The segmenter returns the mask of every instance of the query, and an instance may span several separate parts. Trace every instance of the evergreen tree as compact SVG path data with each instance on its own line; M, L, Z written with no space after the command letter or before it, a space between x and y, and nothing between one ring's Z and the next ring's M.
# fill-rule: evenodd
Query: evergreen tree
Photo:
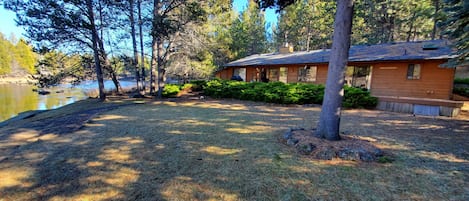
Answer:
M236 14L232 7L232 0L209 0L206 6L207 14L207 20L206 25L204 28L205 32L203 32L207 39L206 38L209 50L212 56L213 64L219 68L223 65L234 59L235 56L230 47L234 39L231 35L231 28L233 25L236 15Z
M324 48L329 48L331 44L331 38L333 19L333 11L335 8L335 2L324 0L303 0L301 1L297 1L280 12L277 27L274 32L274 41L276 46L278 47L288 42L289 44L293 45L295 50L301 51Z
M20 39L14 48L15 52L15 59L20 67L27 71L28 73L33 74L36 72L35 68L36 60L36 56L34 52L33 53L33 49L24 39Z
M240 13L239 17L234 22L232 26L230 31L232 39L230 46L230 50L234 55L234 59L245 57L250 55L255 54L265 53L268 49L268 43L266 34L265 29L265 24L264 13L254 1L250 0L248 6L244 11Z
M178 45L175 41L183 32L189 23L203 21L205 16L204 11L198 1L168 0L155 0L153 5L152 28L151 34L152 38L152 61L151 68L152 68L150 76L151 83L150 92L154 92L155 88L154 80L155 70L158 72L157 87L158 85L157 97L162 98L162 92L164 88L166 79L166 68L170 57L177 52Z
M449 60L450 61L444 65L449 67L464 66L469 66L469 1L465 0L445 0L447 7L443 10L447 13L447 18L441 25L445 30L444 34L448 36L453 43L453 45L457 50L457 57Z
M52 0L8 0L4 2L5 8L15 11L17 14L17 21L19 25L26 27L28 37L34 41L46 46L56 47L60 46L69 48L73 46L83 49L83 47L88 48L93 51L97 78L99 84L100 98L105 100L102 67L103 63L117 87L119 88L115 73L112 68L109 68L106 51L104 47L103 31L105 27L110 25L104 21L104 12L109 11L102 6L104 2L94 0L78 1L68 1L62 0L58 1Z
M2 33L0 33L0 75L9 74L7 73L11 72L12 54L11 54L13 47L13 45L6 39Z

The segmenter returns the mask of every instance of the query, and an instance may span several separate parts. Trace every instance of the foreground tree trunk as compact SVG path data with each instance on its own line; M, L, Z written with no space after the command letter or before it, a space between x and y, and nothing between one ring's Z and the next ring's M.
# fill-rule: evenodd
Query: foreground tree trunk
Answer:
M156 37L153 37L152 42L152 55L150 69L150 94L152 94L153 95L155 91L155 80L154 78L156 73L155 72L156 67L157 63L158 55L157 50L158 52L158 45Z
M102 71L101 64L99 57L98 40L98 34L95 23L93 9L92 0L86 0L86 5L91 27L93 48L93 53L97 77L99 92L99 96L100 100L105 101L106 97L104 89L104 83Z
M353 12L353 0L337 0L337 9L334 23L333 42L329 62L325 93L317 129L314 134L318 137L327 139L328 140L340 140L339 132L341 112L341 106L343 98L343 91L345 68L347 64L349 53L351 32Z
M139 91L139 93L141 89L139 81L140 81L140 73L138 61L138 54L136 38L135 33L136 33L135 28L134 9L134 0L129 0L129 7L130 5L129 11L130 11L129 15L129 19L131 28L131 32L132 44L134 56L132 64L134 65L135 71L136 83L137 87L137 91Z
M98 51L100 58L100 62L101 62L104 69L107 70L110 76L112 81L115 86L117 92L123 91L118 80L116 71L115 70L111 65L108 59L106 51L104 47L103 37L104 37L103 31L103 27L101 27L100 32L100 36L96 35L96 39L98 44ZM100 20L102 21L104 20L103 17L101 10L100 12Z
M164 89L165 83L165 71L162 59L163 44L161 40L159 38L157 41L157 68L158 76L157 83L158 89L157 94L157 98L162 98L162 93Z
M152 36L152 54L150 70L150 94L154 94L155 90L155 79L154 79L156 67L157 64L159 59L158 51L158 47L159 33L157 32L158 20L160 16L159 14L160 6L160 1L158 0L154 0L153 3L153 13Z
M145 94L146 86L145 74L144 57L144 53L143 36L143 32L142 30L143 24L141 10L141 0L138 0L137 2L138 16L139 34L140 42L140 51L141 61L140 65L141 70L141 74L142 88L143 94Z
M97 36L98 44L100 49L98 51L101 61L104 66L105 70L107 70L115 87L117 92L123 91L122 90L122 89L118 79L116 71L112 67L106 53L104 48L103 41L98 37Z

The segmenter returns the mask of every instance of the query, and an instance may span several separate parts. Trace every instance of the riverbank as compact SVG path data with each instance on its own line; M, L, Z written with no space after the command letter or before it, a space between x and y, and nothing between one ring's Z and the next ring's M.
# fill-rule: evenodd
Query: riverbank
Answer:
M54 109L90 97L97 97L98 95L97 89L98 85L96 81L84 81L76 85L66 84L62 84L45 88L39 90L45 93L38 93L38 90L37 86L29 84L23 80L8 79L3 81L9 82L6 84L0 84L0 122L4 121L24 112L34 110L43 110ZM119 80L124 91L131 90L135 85L134 81ZM112 92L115 88L113 82L107 79L104 84L106 91Z
M14 77L8 76L10 77L0 77L0 84L19 84L30 85L34 85L37 81L33 79L33 78L29 76L18 77Z
M23 112L14 117L0 123L0 128L5 127L19 125L34 125L35 129L45 129L40 126L42 125L48 129L51 129L51 124L57 125L57 129L69 127L71 126L65 123L69 123L76 124L81 126L86 120L95 114L116 108L121 106L125 106L133 104L141 103L141 101L137 99L128 99L123 96L108 96L107 100L103 102L98 99L93 98L81 100L75 102L55 109L43 110L34 110ZM64 122L63 117L67 117L70 121L68 122Z

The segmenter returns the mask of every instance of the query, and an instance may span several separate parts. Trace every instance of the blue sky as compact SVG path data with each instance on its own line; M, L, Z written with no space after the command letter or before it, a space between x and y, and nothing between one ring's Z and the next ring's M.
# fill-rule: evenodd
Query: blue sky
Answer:
M11 11L7 10L4 9L3 6L0 6L0 33L1 31L4 35L4 36L8 38L11 34L12 33L13 33L19 38L24 32L25 31L21 28L16 26L16 24L14 20L16 17L15 13Z
M8 38L13 32L18 38L20 37L25 33L24 29L20 27L17 27L15 22L14 20L16 17L14 12L7 10L4 9L3 6L0 6L0 32L1 32ZM270 23L270 27L266 27L266 31L271 32L271 27L274 26L277 22L277 15L273 9L267 9L265 13L265 18L267 23ZM233 6L238 12L243 10L247 7L248 3L248 0L234 0L233 2Z
M266 27L266 31L270 33L272 32L271 26L272 27L276 25L278 20L277 17L278 15L276 14L274 9L266 9L265 13ZM245 9L248 5L248 0L234 0L233 3L233 8L239 12ZM268 26L269 24L270 26L270 27Z

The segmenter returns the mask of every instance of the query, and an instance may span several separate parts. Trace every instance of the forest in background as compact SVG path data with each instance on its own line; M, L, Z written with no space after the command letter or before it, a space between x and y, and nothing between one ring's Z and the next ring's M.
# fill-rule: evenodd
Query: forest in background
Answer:
M22 71L28 74L32 74L36 73L35 66L37 59L36 53L34 52L32 47L23 39L18 39L12 34L8 40L1 32L0 34L0 76L11 73L15 69L20 69L16 71Z
M34 0L35 8L23 1L6 0L3 6L18 13L18 23L26 28L28 38L14 41L0 37L0 75L6 75L19 66L45 84L52 84L71 77L76 81L95 77L96 65L103 65L103 76L113 79L123 75L138 77L140 81L164 80L168 77L175 79L203 79L208 78L225 63L254 54L274 52L281 46L288 42L297 51L305 51L330 47L332 43L333 21L335 10L335 1L325 0L300 0L279 12L278 23L274 26L266 24L263 11L254 0L249 0L246 9L238 14L234 9L231 0L214 0L192 1L170 0L150 1L146 0L102 1L89 0L76 2L62 1ZM461 1L424 0L420 1L402 0L356 0L352 34L352 44L375 44L399 41L414 41L449 38L445 32L449 17L456 7L461 5ZM97 49L97 58L92 52ZM150 88L165 87L154 85ZM92 41L92 36L96 37L96 41ZM94 62L98 57L99 63Z

